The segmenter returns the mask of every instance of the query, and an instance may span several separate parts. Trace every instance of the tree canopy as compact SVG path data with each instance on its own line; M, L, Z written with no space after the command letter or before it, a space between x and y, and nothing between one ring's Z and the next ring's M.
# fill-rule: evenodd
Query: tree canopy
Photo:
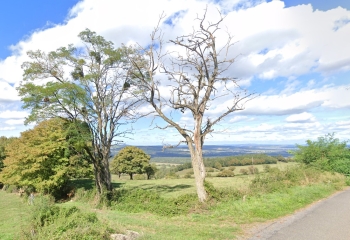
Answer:
M154 170L150 164L150 156L146 154L143 150L134 146L128 146L122 149L121 149L112 161L111 164L111 168L113 172L121 174L122 173L128 174L131 180L132 179L134 174L139 174L148 173L147 176L151 175Z
M30 186L41 192L55 194L67 183L69 179L76 176L81 177L91 176L91 167L86 162L81 160L85 157L78 154L72 154L69 150L69 136L66 131L67 122L61 119L55 118L40 123L31 130L24 131L19 138L14 139L11 143L7 145L3 171L0 174L0 178L3 183L21 186Z
M4 136L1 136L0 139L0 173L3 167L4 167L3 162L3 161L6 157L6 149L7 145L9 145L15 138L16 137L12 137L8 138Z
M345 174L350 176L350 151L345 142L340 142L339 139L335 138L333 134L328 134L323 137L319 137L317 141L306 140L306 145L296 145L298 149L290 152L293 154L296 161L300 162L320 168L324 170L337 172Z
M71 45L46 53L40 50L27 52L31 61L23 63L24 79L18 89L23 102L23 108L32 110L25 122L39 122L44 119L56 117L82 122L88 127L90 134L91 147L83 147L89 156L90 162L93 164L97 190L101 194L106 188L109 192L112 188L109 167L110 150L112 145L117 143L131 131L131 127L126 124L134 121L137 117L136 111L139 101L135 96L136 91L130 73L130 67L127 56L133 52L132 48L125 47L115 48L111 42L87 29L79 34L83 46L78 48Z

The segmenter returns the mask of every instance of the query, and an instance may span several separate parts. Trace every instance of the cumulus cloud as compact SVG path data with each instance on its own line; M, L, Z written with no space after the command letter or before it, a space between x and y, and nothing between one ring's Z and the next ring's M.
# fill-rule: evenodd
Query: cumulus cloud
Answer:
M348 126L346 120L326 124L311 114L312 110L324 111L343 110L349 113L350 101L349 86L340 86L336 79L324 85L314 76L310 78L300 77L306 74L331 75L339 72L349 74L350 68L350 34L350 10L340 7L326 11L315 10L311 4L286 8L283 1L245 0L224 0L220 1L204 0L154 0L151 5L149 1L133 0L120 2L105 0L84 0L79 2L67 13L67 17L62 23L35 30L32 34L11 46L12 54L0 62L0 118L7 120L1 124L7 124L2 129L13 129L12 124L20 124L27 113L11 109L9 104L20 101L16 88L22 79L21 63L28 60L26 51L39 49L46 51L51 51L71 43L80 47L78 33L87 28L91 29L119 46L123 43L128 44L138 43L146 47L150 42L149 35L159 20L159 16L164 13L165 17L161 25L164 35L164 50L178 50L166 41L192 32L197 14L201 15L208 5L207 20L213 23L219 19L218 9L226 15L221 28L217 33L217 47L221 48L226 42L228 33L232 34L235 43L227 56L236 60L225 75L239 79L242 87L259 92L263 85L270 85L269 90L254 100L247 102L245 109L228 119L227 124L240 124L259 121L253 116L274 116L279 122L266 122L253 125L236 127L234 132L219 133L224 140L231 134L246 133L246 140L264 137L268 139L293 139L306 137L305 129L312 131L326 131L327 127L337 129ZM232 104L232 96L226 95L223 86L218 86L218 94L223 96L211 102L206 117L215 118ZM191 115L188 111L180 115L173 116L186 126L191 126ZM169 87L163 78L159 78L162 82L161 91L165 98L170 98ZM285 82L277 91L275 79ZM144 113L151 111L149 107L144 106L139 110ZM227 128L223 122L222 129ZM171 112L168 107L165 112Z
M294 114L287 117L286 120L288 122L294 123L298 123L315 122L316 121L315 117L311 114L306 112L305 112L298 114Z
M4 119L22 119L28 116L28 113L26 112L20 111L16 111L6 110L4 111L0 111L0 120L1 118Z

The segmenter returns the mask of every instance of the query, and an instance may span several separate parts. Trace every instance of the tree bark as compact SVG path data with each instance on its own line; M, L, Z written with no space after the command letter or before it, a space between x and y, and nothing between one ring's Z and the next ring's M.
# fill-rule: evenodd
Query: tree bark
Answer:
M111 177L109 169L108 162L107 163L99 163L101 164L95 163L94 166L94 171L96 186L97 189L99 194L101 195L102 194L106 191L112 191ZM106 161L101 161L104 162Z
M197 194L200 202L205 202L207 199L207 194L204 185L206 174L203 158L202 150L203 142L200 130L201 123L201 119L197 117L196 121L194 134L193 138L193 142L189 139L187 139L187 143L190 151L192 163L194 174L196 184Z

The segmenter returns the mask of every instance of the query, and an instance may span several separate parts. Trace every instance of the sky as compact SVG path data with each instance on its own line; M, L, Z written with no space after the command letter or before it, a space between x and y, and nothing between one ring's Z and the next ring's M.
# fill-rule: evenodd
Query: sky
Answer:
M196 14L203 15L203 9L208 6L208 20L214 21L218 19L217 9L227 16L221 26L234 36L235 43L230 54L237 59L228 73L240 80L240 84L250 92L256 92L258 96L245 105L245 110L230 114L214 128L215 132L206 139L206 144L240 144L244 143L271 144L288 144L303 143L308 139L314 140L329 133L335 133L336 137L343 141L350 139L350 1L346 0L323 1L317 0L275 0L271 1L257 0L157 0L151 1L137 0L121 1L99 0L36 0L31 1L17 0L0 2L0 136L17 136L34 125L24 126L24 120L29 112L22 109L22 105L16 89L22 79L21 64L27 60L26 51L34 50L52 51L62 46L80 43L77 34L88 27L116 45L138 43L143 46L149 45L149 35L157 23L163 11L166 15L167 22L162 24L165 41L189 33L195 25ZM140 120L133 125L134 133L124 142L131 145L160 145L164 143L175 143L183 139L172 129L162 130L153 128L151 116ZM214 103L208 111L209 116L216 117L229 99L224 99ZM190 114L186 112L177 118L182 123L191 126ZM217 37L219 46L224 42L225 36L220 32Z

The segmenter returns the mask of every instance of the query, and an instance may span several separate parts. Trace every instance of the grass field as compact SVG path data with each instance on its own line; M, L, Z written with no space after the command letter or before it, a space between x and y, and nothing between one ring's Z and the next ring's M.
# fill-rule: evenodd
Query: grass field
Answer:
M30 214L30 206L21 198L16 194L10 193L12 194L0 190L0 240L11 240L15 238L13 237L20 232L22 228L26 224Z
M84 212L96 213L100 221L114 229L119 233L123 233L127 230L132 230L141 233L141 240L156 240L161 239L165 240L188 239L194 240L211 239L234 239L242 233L242 225L255 222L261 222L289 214L313 202L330 195L344 186L344 177L336 174L323 173L317 178L312 171L300 185L289 187L283 190L254 194L250 194L245 198L227 198L221 201L210 201L204 204L193 204L187 213L172 215L164 215L145 210L139 212L115 210L106 207L98 208L90 202L84 202L76 200L55 204L62 207L77 207ZM0 239L16 239L16 234L28 224L28 218L31 213L31 207L17 195L0 191ZM118 189L141 189L158 192L165 199L174 199L182 195L195 193L194 178L188 178L147 180L136 180L120 179L116 176L113 176L114 187ZM238 189L244 192L253 191L248 187L254 179L254 175L239 175L227 178L211 177L206 179L213 184L216 189ZM75 182L89 190L94 185L93 181L81 180ZM286 169L293 164L281 164L274 166L280 169ZM236 167L235 172L239 171L240 167ZM289 184L285 179L282 184ZM164 206L156 205L158 209ZM148 204L147 200L141 204ZM268 175L262 172L261 176Z

